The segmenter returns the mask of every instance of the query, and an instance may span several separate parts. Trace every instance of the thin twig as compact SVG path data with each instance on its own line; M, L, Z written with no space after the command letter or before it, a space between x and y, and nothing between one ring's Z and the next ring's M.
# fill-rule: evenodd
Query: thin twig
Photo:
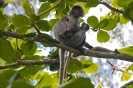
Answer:
M113 71L112 72L113 74L115 70L118 71L123 72L128 74L133 75L133 72L130 72L123 69L117 66L116 66L107 60L107 61L110 65Z
M35 28L38 34L42 34L41 33L35 24L31 25Z
M65 0L60 0L56 5L50 8L43 12L37 15L40 16L48 12L57 7L60 3L64 1Z
M46 59L42 61L40 61L26 60L18 60L15 62L4 66L0 66L0 69L12 68L13 67L22 66L20 65L26 66L39 65L47 64L58 63L59 61L59 59Z
M111 6L107 3L103 1L100 1L99 3L104 5L108 8L112 10L120 13L123 14L123 11L122 11Z

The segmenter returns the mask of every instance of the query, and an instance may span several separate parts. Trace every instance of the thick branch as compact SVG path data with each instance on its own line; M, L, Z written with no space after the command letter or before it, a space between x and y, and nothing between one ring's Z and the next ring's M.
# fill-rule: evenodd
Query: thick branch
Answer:
M89 56L101 58L113 59L117 59L122 60L129 61L133 62L133 56L131 56L123 54L114 53L113 51L111 52L112 51L107 49L100 47L97 48L97 46L95 50L85 50L84 53L85 56ZM80 51L77 50L63 44L54 42L49 40L45 38L40 39L41 38L38 39L34 39L33 41L40 42L44 43L42 42L49 44L53 46L55 46L59 48L61 48L65 50L69 51L76 54L76 55L81 53L80 52ZM12 33L10 32L0 31L0 36L5 36L12 37L20 39L23 39L23 35Z

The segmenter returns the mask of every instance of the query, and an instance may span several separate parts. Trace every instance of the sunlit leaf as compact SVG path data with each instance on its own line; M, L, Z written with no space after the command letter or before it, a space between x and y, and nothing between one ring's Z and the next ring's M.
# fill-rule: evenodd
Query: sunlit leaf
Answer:
M110 37L108 33L106 31L100 30L99 30L97 34L97 41L100 42L105 42L109 41Z
M81 78L78 78L67 83L57 88L94 88L94 85L92 84L90 79L89 78L85 78L79 77Z
M28 26L29 24L30 26L30 21L29 20L26 16L22 15L18 15L14 14L12 18L13 25L16 27L20 27L19 28Z
M108 19L108 24L101 29L108 31L112 30L116 27L117 23L115 19Z
M30 6L32 5L30 5L28 0L23 0L22 5L25 11L28 16L31 16L31 14L34 14L34 8Z
M132 64L125 70L129 70L133 71L133 64Z
M104 19L101 21L100 22L98 25L98 27L102 29L104 27L107 25L108 25L108 19Z
M96 72L98 68L98 64L93 64L91 65L87 68L82 69L83 72L91 73L95 73Z
M19 69L19 74L24 77L29 78L37 73L42 67L41 65L39 66L31 66L25 67L20 70Z
M39 82L36 86L36 88L50 88L52 86L53 82L53 80L51 76L47 73L45 73L41 80Z
M48 22L49 21L41 20L36 23L36 24L39 30L44 31L50 31L51 28Z
M117 2L116 1L117 5L118 5L124 8L127 8L128 4L133 1L133 0L116 0Z
M88 67L92 64L93 64L92 60L82 59L80 61L82 64L84 68Z
M129 22L129 20L122 16L120 16L120 23L123 24L127 24L125 23Z
M70 73L73 73L80 70L82 67L82 66L81 62L76 59L71 59L69 63L67 71Z
M100 84L96 87L98 88L102 88L102 86Z
M47 3L43 3L39 9L38 14L40 14L45 11L51 7L49 2L45 2ZM46 12L45 14L41 15L41 18L43 18L47 17L50 13L50 11Z
M123 48L117 50L120 52L126 54L133 55L133 46L130 46L128 47Z
M89 16L91 17L88 17L87 21L90 26L93 27L97 27L99 22L97 18L98 17L93 16Z
M131 77L131 75L123 72L121 77L121 81L128 81Z
M60 19L51 19L49 22L49 24L52 28L55 24L55 23Z

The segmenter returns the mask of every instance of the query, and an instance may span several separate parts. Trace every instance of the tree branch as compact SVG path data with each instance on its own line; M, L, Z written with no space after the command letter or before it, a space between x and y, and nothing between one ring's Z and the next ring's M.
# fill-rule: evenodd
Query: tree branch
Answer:
M0 66L0 69L4 69L9 68L16 67L21 65L26 66L38 65L49 64L58 63L59 61L59 59L44 59L43 61L39 61L27 60L18 60L15 62L4 66Z
M103 58L112 59L110 58L115 59L123 60L128 61L129 61L133 62L133 56L123 54L119 53L121 54L117 53L113 53L115 52L108 49L100 47L95 47L93 51L93 49L91 50L85 50L84 53L85 56L90 56L94 57ZM51 44L49 45L56 46L57 47L65 50L76 54L77 55L81 54L79 53L81 52L71 47L65 45L61 43L57 43L49 40L50 39L44 38L39 38L37 39L32 40L34 41L44 43ZM19 34L9 32L1 31L0 32L0 36L5 36L12 37L20 39L23 39L24 36Z
M123 69L117 66L116 66L107 60L107 61L110 65L113 71L112 70L112 75L116 69L116 71L118 71L123 72L127 74L133 75L133 72L130 72Z
M128 86L133 84L133 80L131 81L130 81L119 88L127 88Z
M99 3L104 5L108 8L116 12L123 14L123 11L122 11L111 6L107 3L103 1L100 1Z
M50 8L43 12L37 15L40 16L50 11L58 6L59 6L60 3L64 1L65 0L60 0L56 5L51 8Z

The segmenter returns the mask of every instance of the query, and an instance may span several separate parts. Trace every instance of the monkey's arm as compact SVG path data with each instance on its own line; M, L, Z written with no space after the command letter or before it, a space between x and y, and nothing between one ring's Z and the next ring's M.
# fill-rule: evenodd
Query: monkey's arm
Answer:
M86 48L92 49L94 47L89 44L90 43L85 42L84 45Z

